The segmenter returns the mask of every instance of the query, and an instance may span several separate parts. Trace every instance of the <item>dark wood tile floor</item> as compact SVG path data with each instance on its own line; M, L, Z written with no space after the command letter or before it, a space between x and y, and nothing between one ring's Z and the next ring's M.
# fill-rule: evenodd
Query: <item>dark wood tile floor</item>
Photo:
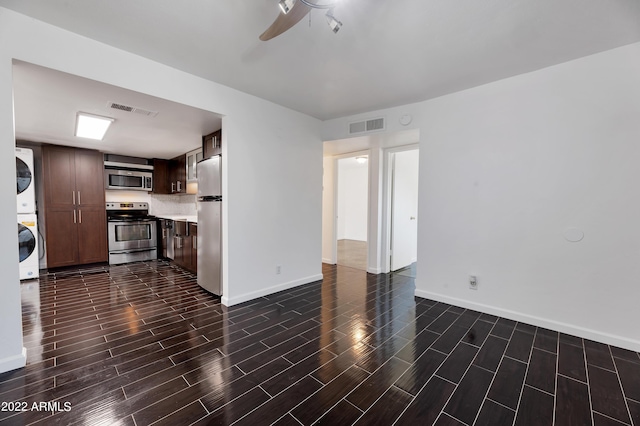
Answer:
M23 314L25 343L28 348L28 365L23 369L0 375L0 423L14 425L119 424L123 425L182 424L295 425L325 424L389 425L640 425L640 357L637 353L428 300L414 298L413 278L397 275L371 275L349 268L324 265L324 280L227 309L218 300L200 289L192 275L163 261L158 261L49 274L36 283L23 284Z

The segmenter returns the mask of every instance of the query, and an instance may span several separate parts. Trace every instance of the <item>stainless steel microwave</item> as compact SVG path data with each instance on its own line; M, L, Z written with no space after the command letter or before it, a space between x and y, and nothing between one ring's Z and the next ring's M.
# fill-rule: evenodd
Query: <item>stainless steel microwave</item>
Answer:
M105 162L105 168L104 172L106 189L123 190L131 190L152 191L153 187L153 174L152 170L153 166L132 165L124 163L109 162Z

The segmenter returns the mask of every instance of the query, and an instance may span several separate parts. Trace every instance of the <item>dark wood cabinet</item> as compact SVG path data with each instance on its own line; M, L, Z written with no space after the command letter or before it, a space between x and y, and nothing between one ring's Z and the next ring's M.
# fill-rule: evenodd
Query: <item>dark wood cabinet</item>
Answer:
M185 155L181 155L170 160L158 159L153 159L154 171L154 187L152 192L156 194L179 194L186 193L186 159Z
M104 165L103 154L96 151L84 150L75 150L75 186L77 193L76 205L85 209L89 207L93 207L102 209L106 218L105 201Z
M78 263L81 264L104 262L108 261L108 245L106 223L106 213L105 206L99 207L88 207L80 205L78 208Z
M215 155L219 155L222 153L221 149L222 131L221 129L217 131L203 137L203 158L209 158Z
M78 264L79 260L78 255L78 246L77 242L78 238L77 213L75 209L62 209L45 207L46 232L45 241L46 247L47 267L69 266Z
M186 269L192 271L192 237L189 233L184 239L182 265ZM189 231L191 230L189 224L187 224Z
M186 159L185 155L181 155L169 161L170 192L170 193L175 194L181 194L186 193Z
M169 164L169 160L161 159L153 159L153 164L154 168L153 173L153 188L152 192L156 194L171 194L171 185Z
M197 274L197 223L189 222L189 231L190 243L191 255L189 269L195 274Z
M75 209L76 199L75 150L66 148L45 146L43 149L43 166L45 205L46 209Z
M190 261L190 251L186 249L188 236L188 225L186 221L180 221L176 220L174 223L174 262L180 266L185 267Z
M194 273L197 273L197 224L192 222L180 221L175 221L174 224L175 233L174 242L174 262L178 265Z
M96 151L77 149L55 146L43 146L43 175L45 202L44 214L46 225L46 242L47 264L49 268L108 261L107 231L104 188L103 155Z

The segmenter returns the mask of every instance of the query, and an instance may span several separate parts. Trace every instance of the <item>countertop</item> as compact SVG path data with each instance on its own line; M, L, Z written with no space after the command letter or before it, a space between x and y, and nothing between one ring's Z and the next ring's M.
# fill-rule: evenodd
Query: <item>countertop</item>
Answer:
M195 223L197 223L197 215L185 215L163 214L157 214L156 217L164 219L177 220L190 222Z

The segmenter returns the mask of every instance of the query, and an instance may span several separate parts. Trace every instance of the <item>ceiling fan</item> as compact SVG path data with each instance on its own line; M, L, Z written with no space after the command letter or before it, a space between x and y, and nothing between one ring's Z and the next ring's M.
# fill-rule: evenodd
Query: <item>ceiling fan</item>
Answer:
M323 9L327 10L326 16L327 22L334 33L338 32L343 24L333 16L333 9L340 0L335 0L330 3L324 3L320 0L279 0L280 13L272 24L265 32L260 35L259 39L263 41L269 40L285 32L291 28L301 20L313 9Z

